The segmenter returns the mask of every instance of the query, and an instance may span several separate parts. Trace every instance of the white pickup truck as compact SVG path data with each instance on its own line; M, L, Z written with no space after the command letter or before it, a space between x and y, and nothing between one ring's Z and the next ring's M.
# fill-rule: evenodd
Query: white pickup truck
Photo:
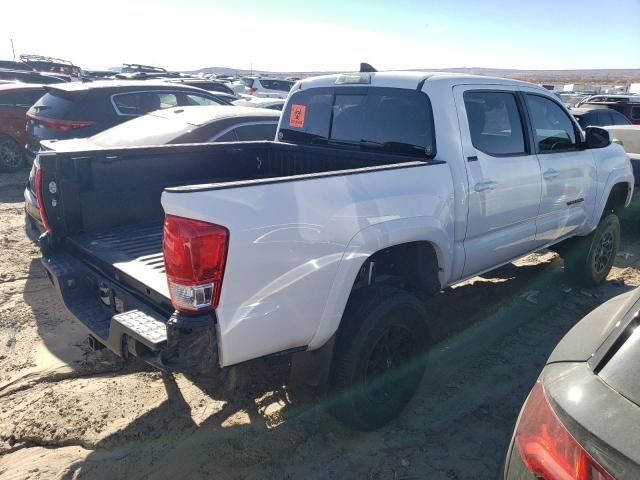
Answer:
M496 78L420 72L366 72L304 79L291 88L275 141L41 153L37 160L36 191L47 232L40 238L44 265L67 309L89 329L94 346L106 346L119 355L136 355L162 368L191 371L210 365L222 368L267 355L292 353L292 374L310 384L326 386L336 394L332 406L337 414L356 429L372 429L392 419L405 405L421 379L429 346L430 294L535 251L551 247L565 257L566 270L581 282L594 285L605 280L614 260L620 237L618 214L630 201L634 180L629 159L606 131L592 126L584 132L552 94L531 84Z

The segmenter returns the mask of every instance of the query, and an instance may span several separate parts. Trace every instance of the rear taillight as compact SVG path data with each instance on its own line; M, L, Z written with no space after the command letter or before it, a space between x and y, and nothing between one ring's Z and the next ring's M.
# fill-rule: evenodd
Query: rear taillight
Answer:
M229 238L229 232L225 227L200 221L167 215L165 219L163 237L163 250L167 279L172 302L176 310L185 312L201 311L217 307L219 301L226 260Z
M251 88L249 88L249 94L253 95L254 94L256 93L257 89L258 88L253 87Z
M581 446L562 424L547 401L542 382L538 381L532 390L525 404L516 429L515 438L516 447L528 469L538 478L546 480L613 480L612 476L605 471Z
M34 161L35 177L35 192L41 219L44 226L47 231L51 232L52 230L48 222L44 207L42 191L42 170L40 166L40 158L36 157Z
M42 117L29 113L27 115L29 119L39 123L48 128L57 131L64 132L86 127L90 126L96 123L91 121L69 120L65 120Z

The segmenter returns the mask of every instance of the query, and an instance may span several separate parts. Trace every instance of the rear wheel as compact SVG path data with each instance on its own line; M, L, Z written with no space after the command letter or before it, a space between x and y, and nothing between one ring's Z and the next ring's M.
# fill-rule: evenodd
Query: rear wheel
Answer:
M3 135L0 138L0 169L10 172L13 172L18 170L24 166L24 157L23 150L17 142L13 138Z
M613 265L619 247L620 237L620 226L618 218L614 213L608 213L601 221L598 227L589 235L580 240L572 249L565 254L565 270L575 282L585 286L595 286L605 281Z
M424 371L427 346L427 314L424 304L414 296L396 288L375 286L354 293L348 304L337 340L332 373L332 386L337 395L331 410L337 417L349 426L358 430L372 430L385 424L398 415L410 399L419 385Z

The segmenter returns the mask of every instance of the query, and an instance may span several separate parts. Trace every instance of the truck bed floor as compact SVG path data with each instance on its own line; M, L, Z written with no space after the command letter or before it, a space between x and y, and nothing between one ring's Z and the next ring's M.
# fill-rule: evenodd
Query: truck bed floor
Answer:
M143 224L129 225L98 233L76 235L70 239L74 244L90 257L94 257L103 262L110 264L116 269L168 298L169 294L166 280L162 248L162 223L154 223L152 224Z

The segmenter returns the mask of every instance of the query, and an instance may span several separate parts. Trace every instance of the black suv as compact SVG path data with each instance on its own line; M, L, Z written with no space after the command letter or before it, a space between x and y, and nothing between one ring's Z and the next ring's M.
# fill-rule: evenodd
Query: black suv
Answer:
M31 164L39 150L41 140L79 138L91 136L115 125L155 110L177 106L198 105L226 105L230 103L202 89L181 85L155 81L110 81L106 80L86 83L78 82L67 83L46 87L46 94L30 108L27 114L27 134L26 157Z

